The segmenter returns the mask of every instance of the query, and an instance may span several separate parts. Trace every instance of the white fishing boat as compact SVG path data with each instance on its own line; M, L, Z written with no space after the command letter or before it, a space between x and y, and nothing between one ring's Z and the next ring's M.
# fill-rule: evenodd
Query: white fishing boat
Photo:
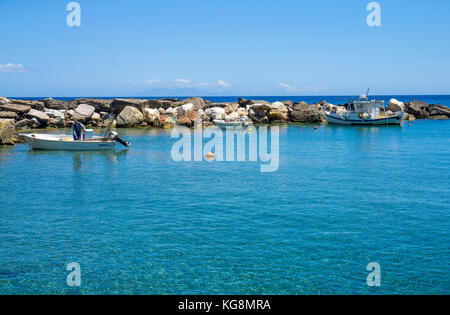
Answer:
M251 123L244 120L245 119L242 119L238 120L215 120L213 121L216 126L223 129L232 128L245 128L249 126L250 124Z
M379 108L384 107L384 101L372 100L368 99L367 95L363 95L356 101L349 103L349 108L342 111L338 111L332 108L324 109L324 115L328 124L351 125L401 125L404 113L403 111L394 113L384 110L384 114Z
M119 138L116 132L109 132L105 137L91 137L93 138L78 141L74 140L72 135L42 134L38 134L34 133L30 134L21 134L20 136L24 137L26 142L30 145L30 150L53 150L76 151L88 151L109 150L113 150L118 142L129 148L130 143Z

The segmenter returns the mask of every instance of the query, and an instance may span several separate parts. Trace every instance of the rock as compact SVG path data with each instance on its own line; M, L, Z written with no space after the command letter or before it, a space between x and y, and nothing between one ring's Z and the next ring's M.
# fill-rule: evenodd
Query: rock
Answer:
M171 107L167 109L166 112L167 115L171 115L175 117L176 117L177 113L177 110L174 108Z
M290 100L286 100L288 101L284 101L280 102L282 103L288 108L293 108L294 104L294 102Z
M252 107L255 105L250 105L252 108L251 107L248 111L249 116L251 120L257 123L265 124L270 122L270 120L267 116L269 113L271 111L264 108L256 107Z
M173 103L178 102L178 99L157 99L155 100L148 100L147 105L147 107L153 109L157 109L161 108L166 109L170 107L174 107Z
M85 104L80 104L75 110L75 112L73 116L72 115L73 119L77 120L81 122L87 122L91 117L95 111L95 107Z
M248 116L248 111L244 108L241 107L237 109L237 113L241 116Z
M307 104L303 102L295 105L292 112L290 112L290 119L295 122L308 123L321 122L322 120L321 105L319 104L314 104L310 106L304 104Z
M3 119L16 119L18 116L16 112L4 111L0 111L0 118Z
M405 104L405 112L406 112L413 115L418 119L427 119L430 115L428 111L429 107L430 106L426 103L421 101L413 101Z
M199 118L199 117L196 111L192 110L193 111L188 112L178 119L178 123L184 126L189 127L193 127L195 123L195 120Z
M42 126L42 124L37 118L33 118L30 120L30 124L31 128L37 128Z
M39 110L44 110L45 105L43 101L24 100L10 100L11 105L12 104L16 104L21 105L28 106L34 109Z
M173 103L171 107L178 107L187 104L191 104L193 105L193 109L197 111L199 109L204 109L207 107L205 101L201 98L197 97L193 97L177 102Z
M444 115L440 115L436 116L431 116L430 119L437 120L446 120L450 119L450 118Z
M158 109L160 114L166 114L166 110L165 109L161 107L161 108Z
M239 107L239 104L237 103L231 103L227 105L226 105L224 109L226 114L227 114L227 115L231 113L236 112Z
M69 101L55 100L52 98L48 98L43 101L46 108L50 109L65 110L74 109L78 106L78 102L74 101Z
M0 119L0 144L3 144L10 145L14 144L17 139L16 138L15 127L15 123L13 119Z
M286 112L281 112L281 111L277 109L273 109L268 113L268 117L271 122L276 121L281 121L283 122L288 121L287 109L286 108Z
M98 124L102 120L100 115L101 114L97 113L94 112L91 117L91 121Z
M407 121L409 120L409 114L408 113L404 113L402 119L402 120Z
M144 121L144 117L142 113L135 107L130 106L126 106L118 116L117 119L117 126L120 127L133 127L138 126Z
M244 107L249 106L247 105L252 105L254 104L253 101L244 99L245 98L239 98L238 102L239 104L239 106Z
M416 119L416 117L414 115L410 114L408 114L408 120L411 121L415 121Z
M144 119L147 123L152 125L155 126L159 125L160 113L159 109L145 108L143 110Z
M180 106L176 108L177 116L177 117L181 117L194 109L194 105L191 103L187 103L187 104Z
M266 101L252 101L255 103L252 105L250 105L252 109L265 110L271 110L272 108L272 104Z
M45 125L48 123L48 122L50 118L48 115L41 111L35 110L36 109L32 109L27 113L27 117L28 117L31 119L36 118L40 125L41 123Z
M80 104L84 104L89 105L94 107L96 112L110 112L111 110L112 99L104 99L86 98L82 98L80 99L75 99L74 101L78 103L80 106Z
M24 114L29 112L31 108L30 106L16 104L12 104L8 103L9 104L2 105L0 108L0 110L4 111L8 111L13 112L20 114Z
M143 108L148 108L149 106L149 102L148 100L138 99L114 99L111 104L111 108L112 112L116 115L120 114L127 106L136 108L142 112Z
M163 128L174 128L176 125L175 121L170 117L166 115L164 115L160 117L160 126Z
M272 104L271 107L272 110L276 110L282 113L287 114L288 112L288 107L287 109L286 105L281 102L276 102Z
M0 105L2 105L10 103L10 100L5 97L0 97Z
M387 110L391 110L393 112L399 112L404 111L405 107L404 103L399 101L395 99L391 99L388 104L387 109Z
M231 113L227 115L226 114L225 120L236 121L234 120L238 120L242 117L236 112L233 112Z
M430 115L433 116L445 116L449 118L450 118L450 109L440 106L442 107L435 107L431 110Z
M205 113L210 119L215 120L219 120L224 119L225 115L225 109L220 107L212 107L214 108L209 108L205 110Z
M21 121L16 122L16 128L21 129L29 129L29 128L31 125L31 121L32 120L24 118L26 119L19 120Z

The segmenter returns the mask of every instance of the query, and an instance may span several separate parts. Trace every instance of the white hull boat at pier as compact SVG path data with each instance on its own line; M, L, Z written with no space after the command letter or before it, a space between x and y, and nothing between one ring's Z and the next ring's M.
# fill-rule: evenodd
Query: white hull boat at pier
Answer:
M104 137L94 137L90 139L75 141L71 135L40 134L21 134L20 136L24 137L30 148L30 150L51 150L74 151L89 151L110 150L114 150L117 142L119 142L129 148L129 143L120 139L115 132L110 132L108 136Z

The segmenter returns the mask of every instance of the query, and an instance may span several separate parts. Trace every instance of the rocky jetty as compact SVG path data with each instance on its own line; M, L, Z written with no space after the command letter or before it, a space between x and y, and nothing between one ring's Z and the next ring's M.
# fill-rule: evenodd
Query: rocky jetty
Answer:
M118 128L141 127L172 128L178 125L191 127L200 119L205 126L211 125L213 120L218 119L234 120L243 119L258 124L320 123L324 122L323 109L332 109L338 112L343 111L348 108L348 104L333 105L323 101L315 104L299 103L288 100L271 103L264 100L249 100L241 98L237 102L223 103L216 103L196 97L181 100L177 99L106 99L82 98L65 101L49 98L40 101L32 100L17 100L0 97L0 144L14 144L18 131L39 128L59 128L70 127L75 119L90 127L100 127L109 125L113 120ZM413 101L406 104L393 98L383 110L394 112L405 110L405 119L409 120L424 119L450 119L450 109L440 104L428 104L422 101Z

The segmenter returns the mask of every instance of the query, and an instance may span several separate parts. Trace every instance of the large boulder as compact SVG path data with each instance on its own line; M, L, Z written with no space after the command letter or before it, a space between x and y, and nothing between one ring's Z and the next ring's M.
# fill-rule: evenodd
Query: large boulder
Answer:
M184 126L189 127L193 127L195 124L195 120L199 118L199 116L196 111L193 110L183 115L182 117L178 118L178 123Z
M209 108L205 110L205 113L210 119L215 120L219 120L224 119L225 115L226 115L225 110L224 108L218 107L212 107L214 108Z
M6 104L10 103L10 100L5 97L0 97L0 105Z
M16 140L15 127L15 123L13 119L0 119L0 144L6 144L8 145L13 144Z
M165 128L174 128L176 126L176 122L170 117L168 115L164 115L160 117L160 127Z
M293 122L310 123L321 122L322 120L321 105L319 104L314 104L310 106L309 107L306 103L302 102L303 103L296 104L293 109L290 113L290 117L289 117Z
M226 106L225 107L224 109L227 115L234 112L239 108L239 104L237 103L231 103Z
M18 117L17 113L8 111L0 111L0 118L5 119L16 119Z
M286 114L288 113L288 109L284 103L280 102L274 102L276 103L272 103L271 108L272 110L276 110L282 113Z
M144 120L144 115L135 107L130 106L126 106L118 116L117 119L117 126L120 127L135 127L140 125Z
M405 106L405 112L406 112L413 115L418 119L425 119L429 118L430 114L429 113L429 106L426 102L420 101L411 101L413 102L406 103Z
M56 100L52 98L48 98L43 101L44 102L44 106L49 109L66 110L77 108L78 102L74 101L70 101Z
M96 112L110 112L112 100L110 99L105 99L86 98L82 98L73 100L79 104L84 104L89 105L94 107Z
M158 125L159 123L160 115L160 111L157 109L148 108L144 108L143 111L144 118L145 122L154 126Z
M399 101L395 99L391 99L388 104L387 109L387 110L391 110L393 112L399 112L404 111L405 107L404 103Z
M30 106L24 105L14 104L8 103L1 106L0 105L0 110L4 111L8 111L13 112L20 114L24 114L29 112L31 108Z
M241 116L240 114L236 112L233 112L226 115L225 120L233 121L238 120L242 117Z
M194 110L194 105L192 103L189 103L185 104L176 108L177 113L177 117L181 117L191 111Z
M149 102L148 100L138 99L114 99L111 104L111 108L112 112L116 115L120 114L127 106L136 108L140 111L141 111L145 108L149 108Z
M157 99L153 100L148 100L147 104L145 105L149 108L154 109L158 109L163 108L164 110L174 106L173 104L176 102L178 102L178 99Z
M16 104L21 105L28 106L31 108L42 111L44 109L45 105L43 101L27 100L17 100L14 99L10 100L11 105L12 104Z
M251 107L248 111L249 117L252 121L258 123L265 124L270 122L268 115L270 113L270 109L266 109L265 107L252 107L255 105L250 105Z
M49 122L50 118L47 114L41 111L35 110L36 109L31 109L26 115L28 118L33 119L37 119L39 123L46 125Z
M266 101L260 100L256 101L252 101L253 103L254 104L247 106L250 108L257 110L271 110L272 108L272 104Z
M87 122L91 117L95 111L95 107L85 104L80 104L75 110L75 112L72 118L81 122Z
M197 97L193 97L181 101L175 102L170 106L173 107L178 107L187 104L192 104L194 110L205 109L207 106L205 102L202 98Z
M277 109L273 109L271 110L270 110L267 116L271 122L283 122L288 121L287 109L286 112L281 112L281 111Z

